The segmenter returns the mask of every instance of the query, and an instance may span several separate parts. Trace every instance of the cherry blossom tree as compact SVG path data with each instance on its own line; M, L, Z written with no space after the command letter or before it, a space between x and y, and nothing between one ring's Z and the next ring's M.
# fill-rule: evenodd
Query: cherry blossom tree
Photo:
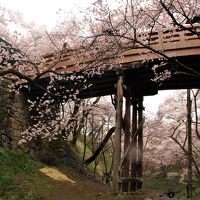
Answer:
M155 74L155 81L161 81L161 82L175 74L186 73L191 76L200 76L199 72L187 66L177 58L171 58L165 54L164 50L159 50L153 47L153 42L155 42L154 34L162 30L171 31L172 33L175 29L188 31L192 35L199 37L198 25L192 24L198 22L198 18L199 8L197 2L185 1L163 1L159 0L147 1L128 0L126 1L116 1L114 5L107 1L96 1L93 7L90 8L90 14L87 15L91 24L90 29L91 37L88 38L94 42L99 38L103 38L110 41L115 47L120 49L120 53L129 49L146 48L147 50L143 53L144 59L143 63L146 61L148 65L151 65L152 61L148 60L148 54L155 54L158 58L156 63L153 59L153 68ZM166 63L172 63L175 66L172 70ZM190 23L186 24L189 19ZM95 20L91 16L95 16Z
M86 83L87 78L96 74L100 74L109 69L115 68L120 66L121 56L123 52L134 48L143 47L147 49L143 56L146 63L151 63L147 58L149 53L154 53L160 57L159 61L153 67L155 74L156 81L163 81L173 74L166 67L166 63L170 61L175 64L184 69L189 68L175 59L169 58L163 51L159 51L151 47L151 38L154 31L163 28L172 28L176 26L182 30L187 30L198 36L198 32L193 24L199 12L197 1L192 2L185 0L174 1L166 0L158 0L148 1L127 0L125 1L116 1L115 6L108 2L96 1L86 12L84 19L78 21L74 19L70 22L65 20L49 33L45 28L37 27L32 28L32 25L18 24L27 31L26 36L19 36L18 32L15 38L12 34L5 38L8 30L1 31L4 35L0 41L1 55L0 76L13 79L15 84L15 88L25 90L30 96L29 92L33 86L38 90L42 91L38 98L30 98L29 100L32 126L28 130L23 133L23 140L29 140L38 134L40 134L44 137L54 138L57 133L62 133L65 138L73 128L76 121L82 121L76 119L76 117L82 101L77 97L81 89L89 87ZM78 66L76 70L71 72L66 76L54 68L62 59L69 58L73 60L74 64ZM180 107L177 116L173 116L176 120L171 119L171 116L165 116L166 120L172 121L176 124L175 129L184 118L185 114ZM73 109L72 113L66 113L66 101L70 104L70 100L74 101ZM155 138L150 131L146 138L147 145L151 143L152 138ZM74 86L66 89L65 85L59 83L70 82ZM49 77L45 86L41 83L44 77ZM193 75L199 76L199 73L190 69L189 72ZM162 146L168 146L160 141L156 141ZM2 15L2 24L4 25L6 21ZM190 28L185 24L187 20L190 24ZM150 147L146 146L147 152L151 151ZM62 70L65 70L66 66L62 66ZM185 138L180 138L183 143ZM40 56L47 52L46 56ZM198 128L196 125L196 131L198 134ZM66 114L71 117L67 119ZM197 120L199 115L195 115ZM169 105L168 110L172 109ZM162 120L165 118L160 115ZM158 150L162 152L163 148ZM170 99L168 104L171 104ZM180 125L179 129L183 128ZM178 71L172 72L177 73Z
M159 109L158 115L163 121L168 128L167 132L171 139L175 142L177 148L178 146L180 150L181 150L183 155L187 156L188 152L187 145L186 122L187 117L186 106L186 96L185 91L183 91L178 94L172 98L172 97L166 100L162 106L160 106L160 111ZM194 167L195 174L198 180L199 180L199 155L200 157L198 148L199 144L198 133L199 125L198 116L199 110L197 104L199 96L199 90L192 90L193 97L192 100L193 104L192 111L192 130L193 144L192 142L193 150L193 155L192 160Z
M144 169L146 174L148 175L157 171L161 170L163 167L168 168L175 166L179 167L180 166L185 166L185 159L181 149L176 145L175 144L171 137L170 127L167 122L160 117L160 115L152 119L151 118L147 118L144 129Z
M65 104L71 99L75 101L76 105L81 102L77 97L79 90L88 87L85 82L87 77L96 73L99 71L98 67L104 63L103 58L107 57L102 52L96 55L95 48L90 44L83 41L78 23L73 20L71 22L67 21L50 32L43 28L35 26L32 24L24 24L18 13L5 10L5 14L2 15L2 24L6 26L2 28L6 28L7 23L5 22L14 23L20 26L18 30L26 33L23 35L17 32L7 34L7 30L3 31L0 45L1 49L0 76L11 80L13 85L10 89L24 91L30 96L29 100L29 107L31 115L31 126L22 134L23 136L21 142L25 141L37 136L39 133L43 138L48 136L52 139L60 131L61 131L64 136L68 135L66 128L69 129L72 120L70 119L68 123L64 125L64 129L60 130L61 127L61 121L63 121L65 113ZM56 72L54 67L61 61L66 54L73 60L74 64L80 63L83 57L89 56L95 61L92 63L83 63L81 67L78 75L75 74L78 72L70 72L69 77L62 73ZM29 91L32 86L41 91L41 93L36 99ZM69 81L73 82L74 86L66 89L65 85L59 83ZM40 81L45 79L46 82L45 87ZM14 21L14 16L18 16L17 20ZM8 20L6 19L8 12L9 14ZM49 53L43 56L41 55L47 52Z

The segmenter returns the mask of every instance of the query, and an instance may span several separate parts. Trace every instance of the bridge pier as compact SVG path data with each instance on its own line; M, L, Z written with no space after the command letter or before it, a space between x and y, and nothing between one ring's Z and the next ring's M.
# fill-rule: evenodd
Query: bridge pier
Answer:
M137 170L137 177L142 180L140 181L139 181L137 185L137 189L142 189L143 181L142 183L143 169L143 126L142 126L138 133L138 150L137 155L138 153ZM138 99L138 124L140 124L142 122L143 118L143 97Z
M134 137L132 142L130 155L131 163L131 177L137 177L137 156L138 146L137 141L137 137L138 136ZM137 112L137 100L134 98L132 98L132 138L134 134L137 130L138 125L137 122L138 117ZM130 192L133 192L137 190L137 182L131 182L130 185Z
M125 112L124 121L124 152L126 152L126 150L128 147L130 143L131 129L130 130L131 121L130 123L131 117L131 101L130 96L126 96ZM129 156L125 157L125 158L122 170L122 176L125 177L129 177L130 169L130 158ZM129 184L128 182L124 182L122 185L122 192L129 192Z
M144 121L143 118L143 97L139 97L135 98L130 96L128 93L123 91L123 74L118 74L117 84L116 105L116 122L114 140L114 148L113 167L113 171L112 192L114 195L121 192L134 192L142 189L143 163L143 125ZM122 117L123 109L123 99L124 93L126 98L125 109L125 113L124 118ZM124 155L122 157L122 151L121 147L122 143L122 129L124 133L124 143L123 147L124 147L123 151Z
M119 184L120 180L120 169L121 151L121 142L122 124L122 119L123 101L123 75L120 73L119 72L117 79L117 84L116 105L116 122L114 140L114 144L113 142L114 147L113 166L113 175L112 188L112 192L115 196L118 192L119 193L120 188Z
M129 128L129 130L131 133L129 136L129 145L126 145L126 141L128 141L128 139L126 139L126 133L125 135L124 152L125 152L123 157L124 161L120 163L122 163L122 175L121 180L122 188L122 192L134 192L142 189L143 165L143 113L143 104L142 106L143 98L141 97L136 99L132 97L132 129L131 131L131 126L127 127L125 122L125 130ZM129 166L127 166L126 160L128 159L129 161ZM125 169L129 169L129 173L123 173L127 170Z

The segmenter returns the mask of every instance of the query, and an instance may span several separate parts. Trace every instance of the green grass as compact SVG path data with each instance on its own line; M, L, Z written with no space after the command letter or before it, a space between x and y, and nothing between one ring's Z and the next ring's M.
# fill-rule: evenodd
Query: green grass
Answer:
M165 176L161 173L157 173L150 176L151 177L146 177L144 181L144 188L156 190L158 190L164 193L170 191L172 191L176 193L176 197L179 198L185 198L186 196L186 185L179 183L179 179L178 177L174 177L167 180ZM193 194L195 200L200 200L200 186L198 189L197 187L195 191Z
M35 160L29 155L21 153L17 153L0 147L0 200L41 200L48 199L52 191L54 195L62 196L60 194L61 190L65 191L66 189L66 194L70 193L70 195L74 194L75 197L77 193L75 188L70 183L66 182L62 182L56 181L41 173L37 170L45 166L41 163ZM61 171L67 174L68 177L73 179L77 183L78 189L80 195L80 199L83 199L81 193L87 192L85 189L93 187L96 182L93 182L89 179L77 172L72 169L67 167L67 166L63 169L58 166L57 167L63 170ZM95 189L100 190L96 186Z
M7 200L5 199L12 200L34 200L38 199L34 192L30 191L26 191L26 189L20 186L20 181L24 183L28 184L37 179L40 177L38 170L41 166L42 165L37 162L33 161L31 157L27 154L17 153L8 149L0 148L0 200Z
M200 200L200 187L199 187L195 189L194 195L194 199L196 200Z
M149 189L158 190L164 192L172 191L176 193L178 198L180 196L184 190L185 192L186 186L180 183L179 184L179 179L175 177L168 179L161 173L157 173L147 178L145 178L144 183L144 187Z

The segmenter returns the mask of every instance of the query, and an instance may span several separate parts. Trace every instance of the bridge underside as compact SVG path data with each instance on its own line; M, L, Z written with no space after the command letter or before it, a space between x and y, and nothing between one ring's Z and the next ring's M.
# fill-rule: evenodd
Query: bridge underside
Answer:
M137 97L144 96L155 95L160 90L182 89L186 89L199 88L200 84L200 56L195 56L181 57L172 59L165 64L156 69L156 72L158 76L166 70L171 70L172 76L168 78L163 81L161 80L155 81L156 76L152 68L155 65L159 65L164 61L157 60L145 62L130 63L124 64L122 69L113 69L104 72L99 75L94 75L86 77L86 81L81 83L79 79L75 85L75 81L67 80L69 81L60 81L59 84L63 86L63 94L67 95L67 91L65 94L65 90L68 90L76 88L80 90L79 97L82 98L88 98L116 94L117 70L123 71L125 95L129 91L129 95ZM34 97L37 96L41 96L43 92L34 85L29 88L29 94ZM48 86L48 79L44 79L37 82L44 87ZM85 75L82 73L80 74L76 72L77 76L80 75ZM178 60L179 64L174 59ZM85 87L87 89L80 89ZM127 87L129 88L127 91Z
M172 74L171 78L167 78L163 81L161 80L155 81L156 76L152 68L155 65L160 65L161 61L155 61L143 63L142 62L138 63L133 63L127 64L123 67L124 85L129 88L128 92L129 92L131 96L142 96L155 95L160 90L182 89L186 89L199 88L200 84L200 56L189 56L191 57L176 58L177 61L185 66L181 66L173 61L169 62L165 65L157 68L156 72L158 76L165 70L170 70ZM111 70L99 76L95 75L89 78L88 79L87 83L92 85L88 88L80 92L80 97L84 98L109 95L116 94L116 83L117 81L116 70Z

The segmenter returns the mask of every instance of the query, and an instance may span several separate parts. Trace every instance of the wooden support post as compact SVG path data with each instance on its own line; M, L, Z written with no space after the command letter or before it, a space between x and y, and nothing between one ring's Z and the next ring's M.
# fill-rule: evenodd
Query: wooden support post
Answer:
M124 152L126 152L126 150L130 143L130 113L131 103L130 96L127 96L126 99L126 105L124 121L125 126L124 135ZM129 177L129 171L130 163L129 156L126 156L125 160L124 161L123 167L122 174L124 177ZM129 190L129 182L123 182L122 185L122 192L128 192Z
M131 177L137 177L137 137L135 137L133 141L133 142L131 150ZM137 103L136 99L133 99L132 102L132 134L134 134L136 132L137 128ZM130 190L131 192L136 191L137 186L137 182L131 182L130 185Z
M141 128L138 134L138 160L137 173L137 177L141 179L142 179L143 175L143 128ZM143 97L142 97L138 99L138 124L140 124L140 123L143 119ZM141 182L140 181L137 185L138 190L139 189L143 189L142 188L143 183Z
M118 75L117 84L117 92L116 99L117 97L116 114L116 122L114 140L114 147L113 166L113 175L112 188L112 192L115 196L119 191L119 170L121 154L121 141L122 123L122 117L123 99L123 78L122 74L120 74Z

